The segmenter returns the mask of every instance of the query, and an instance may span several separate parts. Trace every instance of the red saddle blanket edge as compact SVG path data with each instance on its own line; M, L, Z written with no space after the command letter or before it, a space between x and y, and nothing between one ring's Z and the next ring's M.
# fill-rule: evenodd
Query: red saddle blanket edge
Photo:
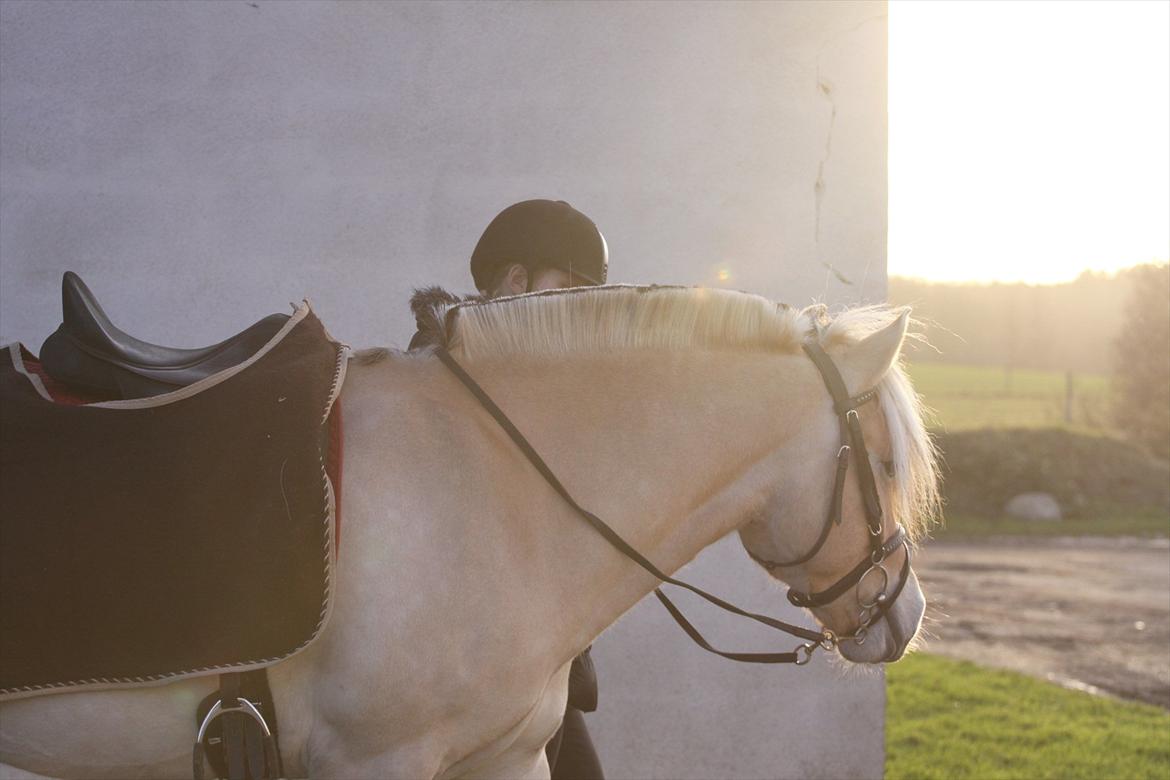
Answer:
M344 446L342 406L340 392L331 407L329 418L329 448L326 465L326 472L333 487L334 499L334 556L336 560L340 546L340 533L342 522L342 487ZM46 392L54 403L70 406L84 405L112 400L116 400L59 382L46 372L38 357L22 344L19 344L20 357L28 374L39 379Z

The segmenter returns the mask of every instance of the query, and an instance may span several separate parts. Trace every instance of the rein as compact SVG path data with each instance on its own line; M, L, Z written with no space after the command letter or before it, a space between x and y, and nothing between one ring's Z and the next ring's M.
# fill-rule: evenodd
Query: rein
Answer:
M839 640L829 628L817 631L742 609L696 586L665 574L602 520L577 502L523 435L484 390L443 347L435 349L436 356L474 396L554 490L612 546L662 582L686 589L719 608L805 640L794 651L766 653L728 652L713 647L659 588L654 588L655 595L686 634L704 650L734 661L769 664L790 663L804 666L817 648L834 649ZM845 388L839 372L819 346L806 344L805 351L817 366L834 398L834 405L842 419L843 436L857 445L858 454L864 461L858 470L869 479L861 478L868 525L873 542L876 527L876 547L869 558L827 590L814 594L800 594L790 590L788 599L798 606L817 606L830 601L867 577L874 567L886 572L880 565L886 554L905 542L905 533L900 527L885 544L881 540L881 509L857 419L856 406L876 397L874 389L854 398L838 395L837 388ZM833 524L840 524L841 505L850 446L844 443L839 453L834 495L830 513L820 537L810 553L794 561L775 563L751 556L767 568L797 565L811 559L823 545ZM909 572L909 551L896 591L888 596L883 591L871 605L863 604L861 628L851 637L860 643L868 626L889 608L905 583ZM832 379L825 373L831 371Z

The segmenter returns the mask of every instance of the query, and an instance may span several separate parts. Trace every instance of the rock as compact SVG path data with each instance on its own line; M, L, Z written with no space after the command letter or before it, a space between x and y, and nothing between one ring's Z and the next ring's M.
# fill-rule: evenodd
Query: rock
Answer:
M1012 498L1006 503L1004 510L1008 515L1026 520L1041 521L1059 521L1063 518L1061 508L1055 497L1048 493L1038 492L1030 492L1017 495Z

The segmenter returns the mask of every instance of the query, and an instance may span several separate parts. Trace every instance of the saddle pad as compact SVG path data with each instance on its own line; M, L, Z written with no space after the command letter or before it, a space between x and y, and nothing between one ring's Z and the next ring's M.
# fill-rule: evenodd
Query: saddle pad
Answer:
M335 496L327 471L331 442L327 421L343 382L346 355L305 303L268 344L247 361L175 392L144 399L79 405L54 404L39 379L24 366L19 345L12 345L0 365L0 700L75 689L128 687L270 665L304 648L321 632L331 607Z

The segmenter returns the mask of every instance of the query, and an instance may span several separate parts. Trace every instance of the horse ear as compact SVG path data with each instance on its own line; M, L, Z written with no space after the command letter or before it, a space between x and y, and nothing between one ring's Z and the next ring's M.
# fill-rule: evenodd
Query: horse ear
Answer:
M849 392L853 394L864 392L878 384L896 360L907 332L910 310L905 308L893 322L846 349L841 357L841 370Z

